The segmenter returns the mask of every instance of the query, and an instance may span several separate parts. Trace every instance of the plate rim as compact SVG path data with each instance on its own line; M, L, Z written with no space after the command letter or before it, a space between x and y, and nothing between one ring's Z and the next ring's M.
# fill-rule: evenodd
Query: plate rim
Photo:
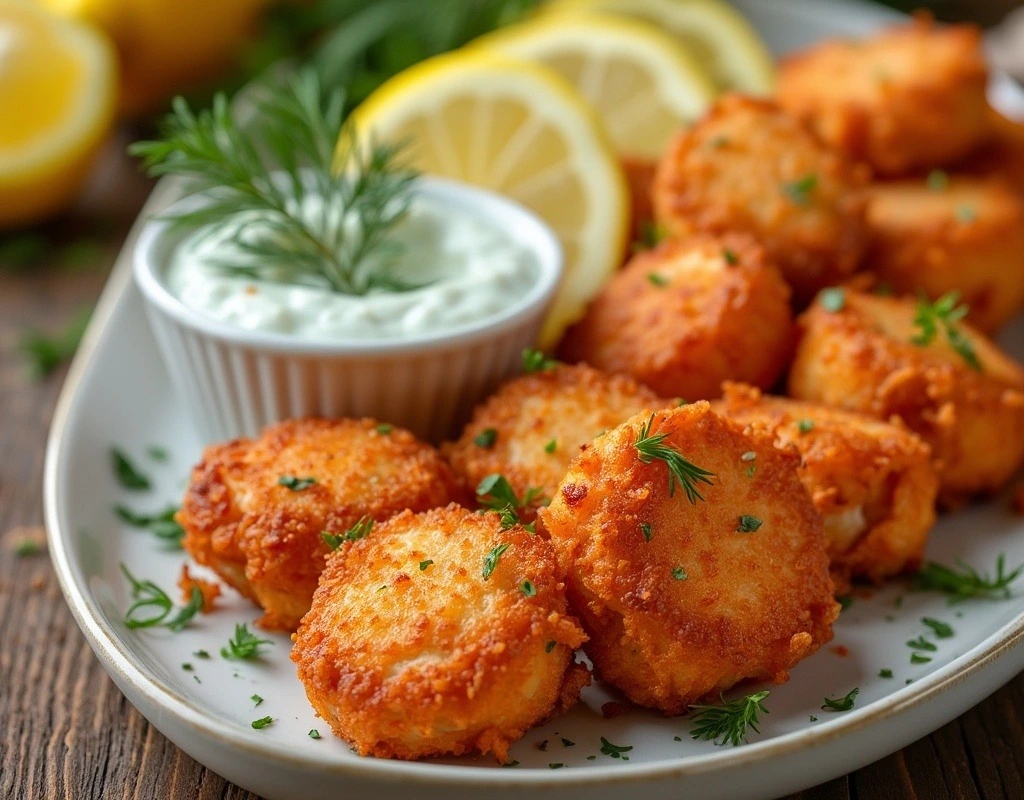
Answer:
M181 193L177 183L164 180L156 187L132 227L112 270L59 393L45 447L43 478L43 507L49 554L66 604L102 666L155 706L163 709L183 725L226 746L283 766L314 770L319 773L383 780L409 780L436 786L458 784L471 787L499 786L526 787L581 787L653 780L670 780L731 767L748 767L795 754L846 737L917 709L978 675L1024 643L1024 611L949 664L873 703L816 726L734 748L647 763L599 766L577 771L532 768L499 771L468 766L369 758L342 761L330 754L293 753L251 738L246 729L221 719L136 661L105 618L72 554L72 533L61 526L61 474L72 411L78 401L80 386L105 344L110 321L131 290L131 257L143 220ZM789 6L805 4L787 0Z

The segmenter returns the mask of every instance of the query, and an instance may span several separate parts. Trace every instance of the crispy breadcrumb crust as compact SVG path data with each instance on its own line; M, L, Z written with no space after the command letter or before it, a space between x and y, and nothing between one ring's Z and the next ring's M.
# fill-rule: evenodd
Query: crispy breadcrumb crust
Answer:
M518 526L502 531L497 513L477 514L454 505L416 515L407 511L376 527L366 538L342 545L329 559L309 611L294 637L292 657L313 708L362 755L407 759L488 751L504 763L509 745L528 729L576 702L590 675L574 661L574 651L586 638L575 619L568 614L564 587L550 543ZM487 579L483 577L485 559L498 545L507 545Z
M941 329L929 346L916 346L910 341L921 331L914 323L918 300L877 296L847 288L843 309L830 313L817 300L800 319L801 338L789 377L789 393L796 398L863 413L884 420L897 416L929 445L940 466L940 500L951 503L973 494L1000 490L1024 460L1024 370L990 341L962 321L957 327L970 341L983 369L976 372L947 342Z
M668 405L670 401L662 400L651 390L628 377L603 373L588 366L560 364L546 371L524 375L507 382L475 410L472 418L457 441L443 445L442 452L468 487L475 488L484 477L496 473L504 475L520 499L532 488L543 490L533 504L524 510L523 519L529 521L543 502L554 495L572 460L595 436L615 426L642 410ZM496 432L491 446L476 444L477 437L489 430Z
M663 156L654 182L653 201L658 221L669 231L682 237L696 232L721 233L732 230L751 233L766 249L801 304L806 304L817 290L843 279L859 266L864 246L864 201L858 190L867 181L867 171L848 162L846 158L820 141L808 127L769 100L730 95L718 100L705 117L690 129L680 131Z
M1024 306L1024 200L1003 180L996 178L982 179L953 175L935 185L922 178L875 184L869 188L868 222L870 243L867 263L881 281L889 284L899 293L915 294L922 292L934 300L955 289L970 308L969 321L985 333L997 331Z
M553 502L539 514L566 572L570 604L591 637L584 647L598 674L639 704L677 715L697 700L714 696L746 678L786 681L790 667L832 638L831 624L837 615L820 517L796 474L797 454L777 449L768 435L744 432L740 425L714 414L706 401L655 413L651 434L667 434L665 442L695 464L715 473L712 486L698 486L705 499L691 504L681 487L670 497L667 466L661 459L644 464L634 442L651 415L640 414L599 438L574 461ZM755 515L762 522L756 531L739 532L741 515ZM752 475L743 455L754 451L757 468Z
M838 585L846 584L849 578L863 578L877 583L890 576L920 568L924 548L936 518L935 503L939 481L928 446L901 425L889 424L863 415L785 398L763 396L757 388L736 384L726 384L724 400L713 404L714 409L732 420L773 437L777 447L794 449L800 455L799 476L823 518L831 569Z
M981 177L995 177L1008 183L1018 195L1024 196L1024 123L1006 118L990 107L987 112L988 132L984 143L965 158L957 163L954 170Z
M896 176L949 163L963 156L982 142L987 131L986 88L989 73L981 47L981 30L975 25L938 26L929 18L922 15L909 24L893 27L865 40L831 39L781 59L776 92L781 105L810 123L823 138L855 159L866 161L879 175Z
M793 327L788 288L763 249L747 234L727 233L721 235L697 234L685 239L669 239L654 249L637 254L622 271L614 276L588 308L584 318L568 331L557 352L568 361L584 361L605 371L629 374L665 397L676 396L691 400L719 397L722 380L741 380L767 388L773 384L785 368L793 348Z
M380 428L375 420L332 420L309 418L284 422L267 428L259 439L240 439L206 448L202 461L195 467L177 520L185 530L184 546L197 562L214 569L226 582L265 609L259 624L267 629L294 630L308 608L328 549L320 534L325 530L343 534L365 515L380 522L406 509L427 510L465 497L460 485L438 452L400 427ZM299 492L278 484L282 476L313 477L317 481Z

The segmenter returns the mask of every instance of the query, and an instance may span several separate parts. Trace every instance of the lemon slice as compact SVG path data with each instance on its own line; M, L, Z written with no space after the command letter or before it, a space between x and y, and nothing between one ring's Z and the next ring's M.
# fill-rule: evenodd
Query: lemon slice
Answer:
M75 195L111 122L116 98L116 66L113 50L104 37L88 28L62 21L26 0L0 0L0 228L33 222L61 207Z
M773 57L748 21L738 12L722 0L554 0L544 7L548 13L577 12L583 11L619 14L641 19L682 41L694 56L711 74L720 90L731 90L757 95L770 95L774 88L775 75Z
M702 115L714 97L715 85L711 77L676 39L646 24L608 15L559 15L508 27L478 39L473 45L487 47L509 56L536 61L554 69L567 79L596 110L620 156L657 161L676 130Z
M592 109L562 77L542 66L496 56L481 50L470 50L435 57L412 67L386 82L355 110L353 119L361 140L406 142L405 155L412 167L494 190L521 202L548 222L562 241L566 262L562 283L540 337L540 347L552 347L566 327L575 321L619 263L625 248L630 216L627 186L613 149Z

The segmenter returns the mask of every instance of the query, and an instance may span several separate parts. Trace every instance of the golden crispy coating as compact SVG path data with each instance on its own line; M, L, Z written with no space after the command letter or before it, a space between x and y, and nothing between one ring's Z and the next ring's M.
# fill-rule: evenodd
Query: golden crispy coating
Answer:
M784 368L792 349L793 331L788 288L760 246L746 234L728 233L718 236L706 234L666 241L654 249L637 254L624 269L615 275L589 307L583 319L569 330L559 347L560 355L570 361L585 361L608 372L628 373L666 397L679 396L689 400L718 397L722 380L735 379L766 387L772 385Z
M779 71L777 92L781 105L811 123L825 140L853 157L868 162L879 174L893 176L946 164L969 153L986 135L986 88L988 73L982 52L980 30L973 25L939 26L922 17L907 25L892 28L865 40L833 39L783 59Z
M843 156L824 145L806 126L770 101L729 95L717 102L701 122L677 135L660 162L652 193L657 219L668 231L683 236L699 231L715 233L734 230L750 233L764 246L801 302L806 303L819 288L832 284L856 270L864 246L863 201L857 190L866 180L866 171L850 165Z
M713 413L707 401L655 413L650 433L697 466L714 473L711 485L697 484L704 499L691 504L681 485L670 494L668 467L660 458L645 464L635 443L651 416L640 414L599 438L574 461L551 505L539 513L566 572L570 602L591 639L584 647L601 677L621 689L632 701L673 714L683 713L691 703L722 691L747 678L784 681L790 668L831 638L831 624L839 612L833 600L821 520L796 473L797 455L775 448L769 435L744 432L739 425ZM753 452L756 469L751 475L745 454Z
M941 497L948 501L964 495L998 490L1012 475L1024 458L1024 370L981 334L962 322L955 325L980 361L981 371L973 369L961 353L951 345L940 323L933 340L924 347L911 343L923 330L914 322L919 302L911 298L882 297L846 289L843 308L828 312L818 300L800 319L803 335L790 373L789 391L796 398L865 413L884 420L897 415L930 446L940 465Z
M1019 195L1024 196L1024 123L1009 119L990 108L988 112L989 133L984 144L965 159L957 163L955 170L982 177L997 177L1008 182L1012 189Z
M376 527L366 538L342 545L329 559L309 611L294 638L292 655L311 704L337 735L350 742L360 754L407 759L472 752L491 753L505 762L509 745L530 727L574 703L590 675L573 660L573 652L586 638L568 608L552 545L518 526L503 531L497 513L477 514L454 505L421 514L403 513Z
M474 488L488 475L496 473L504 475L520 499L532 488L542 490L534 505L525 510L524 519L530 521L545 498L553 497L572 460L593 438L642 410L659 408L670 403L628 377L608 375L585 365L559 365L549 370L522 376L508 382L478 408L458 441L443 446L442 451L467 486Z
M269 426L258 440L240 439L207 448L202 461L195 467L177 520L186 531L184 546L197 562L211 567L228 583L266 611L259 624L269 629L294 630L308 608L328 549L321 536L323 530L344 533L365 515L380 522L406 509L419 511L441 506L464 496L456 480L438 452L403 429L377 425L373 420L300 419ZM317 481L296 491L278 483L283 476Z
M969 321L983 332L996 331L1024 306L1024 200L1002 180L933 173L930 180L919 178L876 184L869 189L868 223L870 244L867 265L883 281L892 285L898 293L925 294L934 300L955 289L970 308Z
M631 224L632 238L633 242L643 242L654 222L654 212L651 191L658 163L624 156L621 160L621 165L626 178L631 200Z
M832 573L838 585L846 584L850 576L874 581L919 568L929 532L935 521L935 502L939 481L927 446L917 436L901 427L858 414L789 399L763 396L756 388L728 383L724 400L713 404L713 408L736 422L773 436L777 447L795 449L801 457L798 473L822 517Z

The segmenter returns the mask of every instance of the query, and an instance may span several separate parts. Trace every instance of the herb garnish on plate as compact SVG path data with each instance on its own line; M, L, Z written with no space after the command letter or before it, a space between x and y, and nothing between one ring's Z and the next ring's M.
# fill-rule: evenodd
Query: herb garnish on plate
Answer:
M759 713L770 713L763 702L769 695L769 691L763 690L729 702L722 698L722 705L693 705L689 708L694 712L691 718L695 725L691 733L692 739L710 741L720 746L727 744L737 746L746 741L747 728L759 733Z

